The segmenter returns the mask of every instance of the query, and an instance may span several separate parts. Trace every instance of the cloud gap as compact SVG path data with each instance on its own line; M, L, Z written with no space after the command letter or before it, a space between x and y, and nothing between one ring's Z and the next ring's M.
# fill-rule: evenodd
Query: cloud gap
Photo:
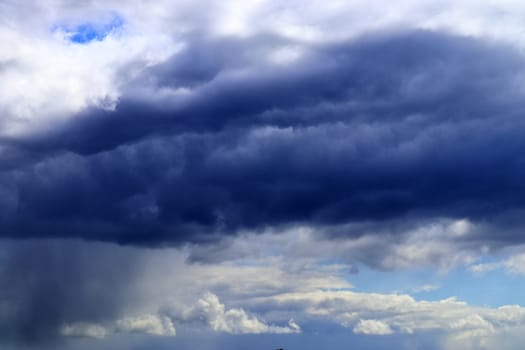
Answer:
M83 22L74 26L66 25L57 25L53 30L54 33L58 32L63 34L65 39L74 44L85 45L95 41L101 41L105 40L107 36L119 31L124 25L124 20L120 15L113 14L110 20L98 24L96 21L89 21Z

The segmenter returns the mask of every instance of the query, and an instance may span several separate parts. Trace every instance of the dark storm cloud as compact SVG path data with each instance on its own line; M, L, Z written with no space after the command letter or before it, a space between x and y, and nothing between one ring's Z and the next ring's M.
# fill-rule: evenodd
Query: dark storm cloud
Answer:
M282 39L262 38L223 41L197 40L167 62L147 70L129 86L114 111L89 109L59 127L29 138L4 140L4 144L17 150L21 156L5 161L0 183L2 212L9 213L1 216L2 235L13 237L70 236L133 243L208 239L211 235L299 222L320 225L411 217L467 217L477 220L491 220L524 207L525 190L522 183L525 122L521 117L525 107L521 81L525 68L520 54L509 48L469 38L426 32L416 32L385 36L370 36L344 45L308 46L303 57L293 64L273 66L261 59L273 45L283 45Z

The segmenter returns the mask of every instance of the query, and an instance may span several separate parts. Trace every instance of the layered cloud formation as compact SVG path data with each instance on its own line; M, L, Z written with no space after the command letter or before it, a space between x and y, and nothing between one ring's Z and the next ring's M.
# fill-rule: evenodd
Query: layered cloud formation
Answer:
M430 349L488 348L521 329L523 310L511 296L478 304L481 296L462 292L461 282L443 277L463 273L475 282L496 274L501 285L523 274L524 151L524 56L525 7L517 1L484 2L386 1L286 1L158 1L151 5L138 1L53 1L0 2L0 279L0 339L11 346L91 347L86 338L102 339L102 347L126 348L136 339L146 342L158 336L213 332L276 339L305 339L311 334L344 333L354 343L373 336L392 337L401 348L410 348L409 340ZM409 279L405 286L381 282L376 273L386 273L384 280ZM422 270L437 281L409 275ZM384 347L364 340L361 346Z
M203 236L291 224L329 225L410 217L419 218L446 217L482 219L492 222L518 216L521 211L521 137L521 55L511 47L484 43L477 39L422 31L388 34L377 34L346 43L313 45L292 64L280 65L260 61L276 45L292 45L289 40L272 36L243 38L195 38L169 60L144 69L135 78L124 84L114 107L91 105L60 122L48 121L47 127L3 137L4 169L2 176L2 234L11 237L62 236L125 242L191 241Z
M151 346L151 339L164 338L168 347L185 347L178 337L198 332L190 344L204 346L203 339L213 334L287 336L292 340L317 332L329 338L336 334L347 334L336 346L362 342L358 337L402 337L388 339L403 348L407 339L420 345L433 339L428 346L435 349L492 348L499 340L521 330L525 319L525 308L512 304L496 307L473 305L453 297L427 301L407 293L427 293L441 287L422 286L420 291L376 292L360 290L348 281L349 265L342 262L326 263L327 254L319 252L319 257L309 254L300 255L304 247L313 242L302 233L289 232L236 238L226 249L237 255L212 264L193 263L189 257L198 246L181 249L140 249L103 244L56 241L45 246L42 242L4 243L4 266L12 266L17 272L2 273L2 285L10 287L3 292L4 300L0 322L3 340L9 343L64 348L82 348L83 342L94 348L105 348L112 339L126 339L124 347L133 344L133 339L143 339L144 347ZM268 252L276 247L275 240L293 242L282 251ZM260 256L249 253L242 258L239 246L245 246L247 251L260 247ZM310 350L320 345L306 340L301 345ZM393 278L405 278L401 270L387 273ZM247 346L253 342L240 337L236 346ZM287 256L286 249L299 252L296 256ZM504 348L512 349L520 342L518 337L515 342ZM42 257L31 256L35 251L46 252ZM375 277L365 272L360 272L366 279ZM409 279L404 284L409 289L414 281ZM255 340L256 349L265 347Z

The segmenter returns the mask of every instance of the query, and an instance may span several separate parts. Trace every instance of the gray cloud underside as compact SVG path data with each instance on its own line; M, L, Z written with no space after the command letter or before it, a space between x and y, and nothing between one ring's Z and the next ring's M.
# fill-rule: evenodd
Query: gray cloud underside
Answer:
M346 44L309 46L294 64L271 65L260 58L274 45L283 45L284 39L270 36L235 39L197 38L166 62L150 67L128 82L115 110L88 109L63 123L25 136L3 137L0 182L0 233L6 237L42 237L67 236L135 243L195 241L240 230L301 223L319 226L403 218L464 217L500 224L511 219L518 223L523 204L523 121L522 56L511 48L464 37L420 31L388 35L372 35ZM506 238L515 239L511 229Z

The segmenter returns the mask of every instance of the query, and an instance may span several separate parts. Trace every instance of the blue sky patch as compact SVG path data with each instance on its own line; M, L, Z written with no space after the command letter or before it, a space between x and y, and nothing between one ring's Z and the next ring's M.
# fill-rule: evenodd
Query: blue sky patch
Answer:
M96 23L88 22L82 23L75 27L58 26L55 30L57 29L64 32L68 40L73 43L80 44L87 44L94 41L103 41L109 34L122 27L124 23L123 19L119 16L113 16L110 22L104 23Z

